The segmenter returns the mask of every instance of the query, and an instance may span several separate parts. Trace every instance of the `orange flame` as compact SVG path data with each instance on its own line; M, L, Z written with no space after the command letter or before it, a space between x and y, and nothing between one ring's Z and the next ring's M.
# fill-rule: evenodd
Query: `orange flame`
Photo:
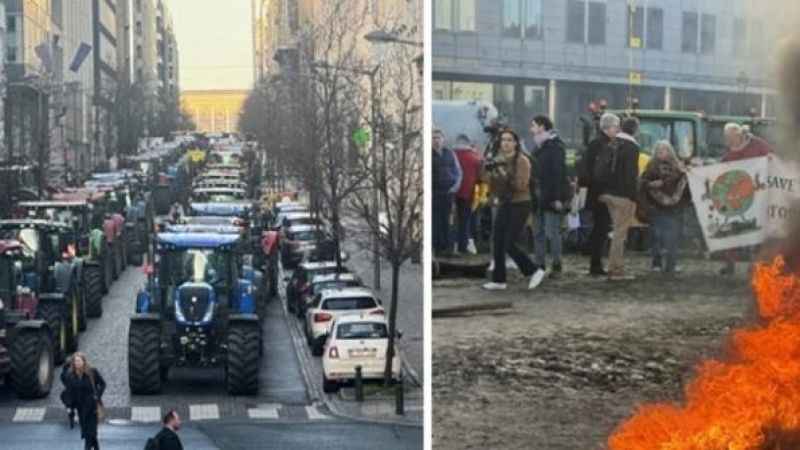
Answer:
M800 449L800 327L800 278L785 273L784 259L777 257L772 264L757 264L752 283L762 325L736 330L729 337L731 353L726 361L708 360L699 365L695 377L685 389L686 402L683 406L672 404L643 405L633 417L620 425L609 439L609 449L616 450L786 450Z

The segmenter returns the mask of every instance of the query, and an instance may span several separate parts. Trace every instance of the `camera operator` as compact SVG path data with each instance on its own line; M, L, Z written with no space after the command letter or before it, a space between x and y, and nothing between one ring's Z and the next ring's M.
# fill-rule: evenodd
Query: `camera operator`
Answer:
M507 289L506 278L506 253L510 256L525 276L530 276L529 289L534 289L540 284L546 273L540 268L536 267L527 254L518 247L516 242L531 212L532 205L529 186L531 171L531 164L528 158L523 155L519 137L513 130L507 128L499 132L499 150L495 156L487 161L484 168L484 177L488 179L491 186L491 191L496 199L498 208L493 228L493 239L494 267L492 271L492 281L482 286L488 290L503 290Z

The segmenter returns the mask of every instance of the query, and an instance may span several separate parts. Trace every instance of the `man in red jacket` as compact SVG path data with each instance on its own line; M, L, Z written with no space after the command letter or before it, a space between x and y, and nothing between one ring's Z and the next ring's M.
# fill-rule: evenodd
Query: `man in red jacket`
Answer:
M473 238L475 231L475 216L472 206L474 195L474 190L477 183L482 165L482 157L474 148L466 135L461 134L456 139L454 151L462 170L462 179L456 197L457 229L458 229L457 246L458 252L474 254L478 252L475 247Z
M762 139L746 131L742 126L737 123L727 123L724 128L724 139L728 152L722 157L722 162L729 162L767 156L773 152L769 143ZM732 250L724 253L725 265L720 271L720 275L732 275L735 271L736 250Z

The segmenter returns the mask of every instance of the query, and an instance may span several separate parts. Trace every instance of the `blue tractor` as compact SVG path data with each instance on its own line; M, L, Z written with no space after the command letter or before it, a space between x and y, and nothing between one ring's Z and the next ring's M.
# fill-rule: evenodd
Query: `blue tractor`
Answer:
M242 240L238 234L165 232L156 236L156 266L148 278L147 286L137 294L136 313L131 319L129 334L129 385L132 394L154 394L159 393L171 367L222 367L225 371L225 381L228 392L235 395L252 395L258 392L258 374L262 352L262 334L251 282L241 276L236 256Z

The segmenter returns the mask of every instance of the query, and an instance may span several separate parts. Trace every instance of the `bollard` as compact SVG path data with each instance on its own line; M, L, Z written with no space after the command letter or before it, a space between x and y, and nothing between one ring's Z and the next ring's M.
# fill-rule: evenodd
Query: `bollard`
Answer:
M404 392L403 381L402 376L395 387L396 412L397 415L404 415Z
M356 401L360 402L364 402L363 380L362 375L362 366L356 366L355 371L355 382L354 380L355 388L355 395Z

